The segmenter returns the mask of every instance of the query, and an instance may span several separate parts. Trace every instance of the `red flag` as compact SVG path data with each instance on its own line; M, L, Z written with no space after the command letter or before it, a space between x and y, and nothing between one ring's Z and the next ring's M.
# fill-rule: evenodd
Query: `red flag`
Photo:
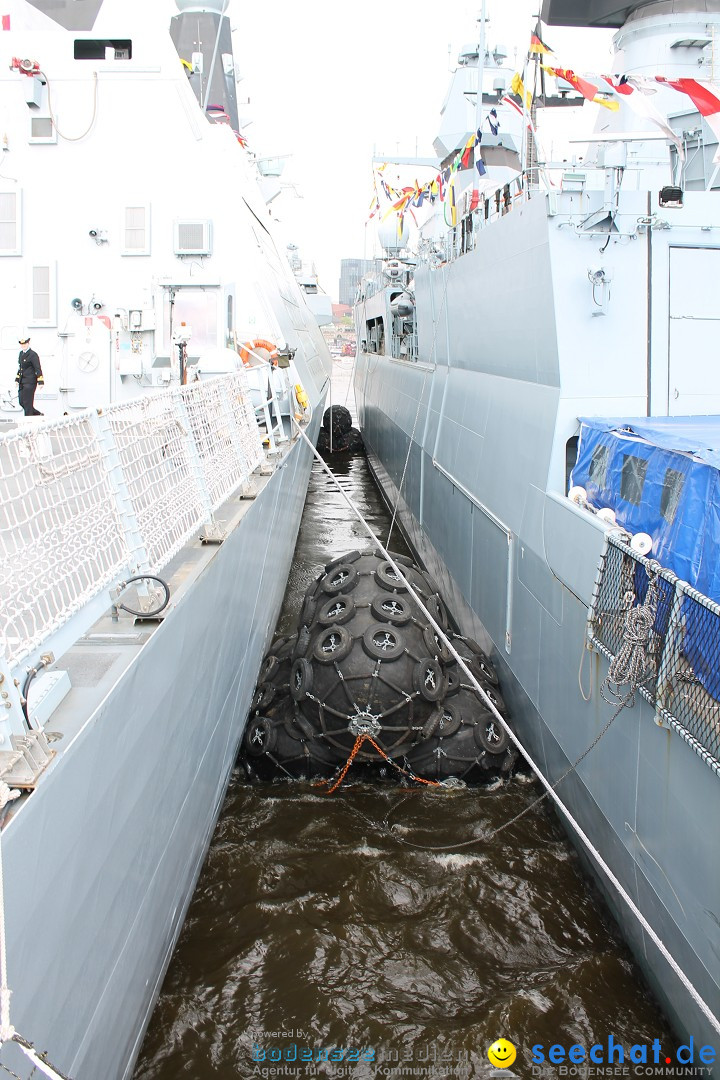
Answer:
M687 94L691 99L700 113L706 117L720 111L720 99L711 91L707 85L690 78L683 78L676 80L669 80L663 77L657 77L657 81L666 83L679 91Z
M634 92L633 87L626 82L623 82L618 78L614 76L602 76L605 81L618 93L628 96Z
M578 76L571 69L567 69L552 67L545 67L545 70L559 78L563 79L575 87L585 99L592 101L598 93L598 87L586 80Z
M2 30L10 30L10 15L2 15Z

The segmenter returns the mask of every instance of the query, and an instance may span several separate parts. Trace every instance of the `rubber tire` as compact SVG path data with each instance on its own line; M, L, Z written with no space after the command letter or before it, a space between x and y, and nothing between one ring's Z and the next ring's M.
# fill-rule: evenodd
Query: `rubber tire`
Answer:
M443 641L438 636L432 627L428 625L423 629L423 639L429 654L435 656L441 663L446 664L453 659L452 655Z
M405 625L412 617L412 609L407 599L400 596L385 596L373 599L370 610L377 620L399 626ZM386 605L391 611L385 610Z
M449 627L449 622L446 607L438 595L430 595L424 603L433 618L443 629L447 631Z
M299 658L294 661L291 669L290 678L290 690L291 696L295 702L301 701L312 691L313 681L313 673L312 664L306 658Z
M276 655L268 654L263 661L258 676L258 684L263 684L271 681L280 669L281 663L279 659Z
M250 756L258 758L272 752L277 742L277 734L273 722L265 716L254 717L249 723L245 733L245 741L247 752Z
M435 735L440 738L447 738L453 736L460 728L462 723L462 719L459 711L450 704L442 704L438 710L440 714L438 723L435 730Z
M327 628L318 636L313 649L313 655L315 659L324 664L336 663L348 656L353 646L353 639L349 632L341 625L334 624ZM329 641L332 636L340 638L332 651L323 650L323 644Z
M413 671L413 688L427 701L436 702L443 696L445 689L445 683L441 666L434 658L426 657L417 663ZM426 683L431 669L434 675L434 686Z
M384 661L392 661L403 655L406 650L406 643L403 634L395 627L387 623L377 622L370 625L363 634L362 645L367 655L373 659ZM379 636L383 636L387 639L393 639L394 643L388 648L384 648L373 640Z
M487 683L495 687L499 686L499 679L495 670L491 663L486 656L477 655L472 662L468 665L481 683Z
M494 685L485 685L484 680L479 680L484 691L495 707L501 715L507 716L507 708L503 697ZM484 700L481 704L485 705Z
M312 624L317 608L317 600L309 594L306 594L300 612L298 620L298 627L308 626Z
M395 563L402 565L418 569L417 565L410 557L400 554L392 552L388 552Z
M446 698L452 696L458 693L461 687L460 671L454 668L449 668L445 673L446 687L445 694Z
M293 657L306 657L310 645L311 637L310 631L307 626L301 626L298 632Z
M351 596L339 596L331 597L323 603L317 612L316 616L316 620L319 625L323 627L328 627L334 625L342 625L350 620L355 613L355 605ZM338 605L343 605L340 612L332 613Z
M259 709L266 709L271 704L275 697L277 692L276 688L271 685L259 685L256 689L250 708L250 712L255 712Z
M292 657L297 641L297 635L294 635L284 640L282 645L280 647L273 650L280 661Z
M352 564L362 557L362 553L356 549L346 554L337 557L329 562L325 566L325 572L328 573L332 571L335 567L344 564Z
M492 755L502 755L510 745L510 739L506 732L491 713L487 713L476 722L473 729L474 738L478 747Z
M358 576L357 570L351 565L346 563L340 563L326 576L322 583L322 591L328 595L333 596L351 591L357 582Z
M397 591L400 592L407 592L406 587L396 576L394 571L388 562L384 560L375 571L375 581L384 589L391 592Z

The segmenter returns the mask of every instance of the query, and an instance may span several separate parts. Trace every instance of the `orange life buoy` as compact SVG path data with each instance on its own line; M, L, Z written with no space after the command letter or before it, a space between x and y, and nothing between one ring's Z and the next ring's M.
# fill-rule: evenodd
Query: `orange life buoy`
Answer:
M270 353L270 360L274 366L277 366L278 350L276 346L271 342L264 339L256 339L251 342L247 342L242 345L240 349L240 357L244 365L250 364L251 360L250 350L263 349Z

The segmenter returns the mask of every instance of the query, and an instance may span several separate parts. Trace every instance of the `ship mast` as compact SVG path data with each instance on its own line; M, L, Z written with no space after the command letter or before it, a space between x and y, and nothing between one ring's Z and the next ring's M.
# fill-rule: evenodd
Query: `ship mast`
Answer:
M478 48L477 75L478 82L477 86L475 116L475 134L477 139L481 138L483 111L483 86L485 59L486 25L486 0L482 0L482 5L479 19L480 23L480 38ZM477 162L481 155L481 146L476 143L473 153L473 184L471 202L471 209L477 207L479 200L479 180L480 174L477 168Z

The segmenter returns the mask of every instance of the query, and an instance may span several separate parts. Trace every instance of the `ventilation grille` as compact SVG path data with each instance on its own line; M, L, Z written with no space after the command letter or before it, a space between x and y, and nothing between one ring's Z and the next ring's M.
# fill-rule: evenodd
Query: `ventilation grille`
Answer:
M174 251L176 255L211 255L211 221L181 221L175 223L175 234Z
M138 206L129 206L125 207L124 230L124 239L123 254L149 254L149 208L146 204Z
M47 266L33 266L32 271L32 317L34 322L40 321L45 322L51 319L51 268Z
M31 140L56 141L56 136L53 123L50 117L31 117Z

